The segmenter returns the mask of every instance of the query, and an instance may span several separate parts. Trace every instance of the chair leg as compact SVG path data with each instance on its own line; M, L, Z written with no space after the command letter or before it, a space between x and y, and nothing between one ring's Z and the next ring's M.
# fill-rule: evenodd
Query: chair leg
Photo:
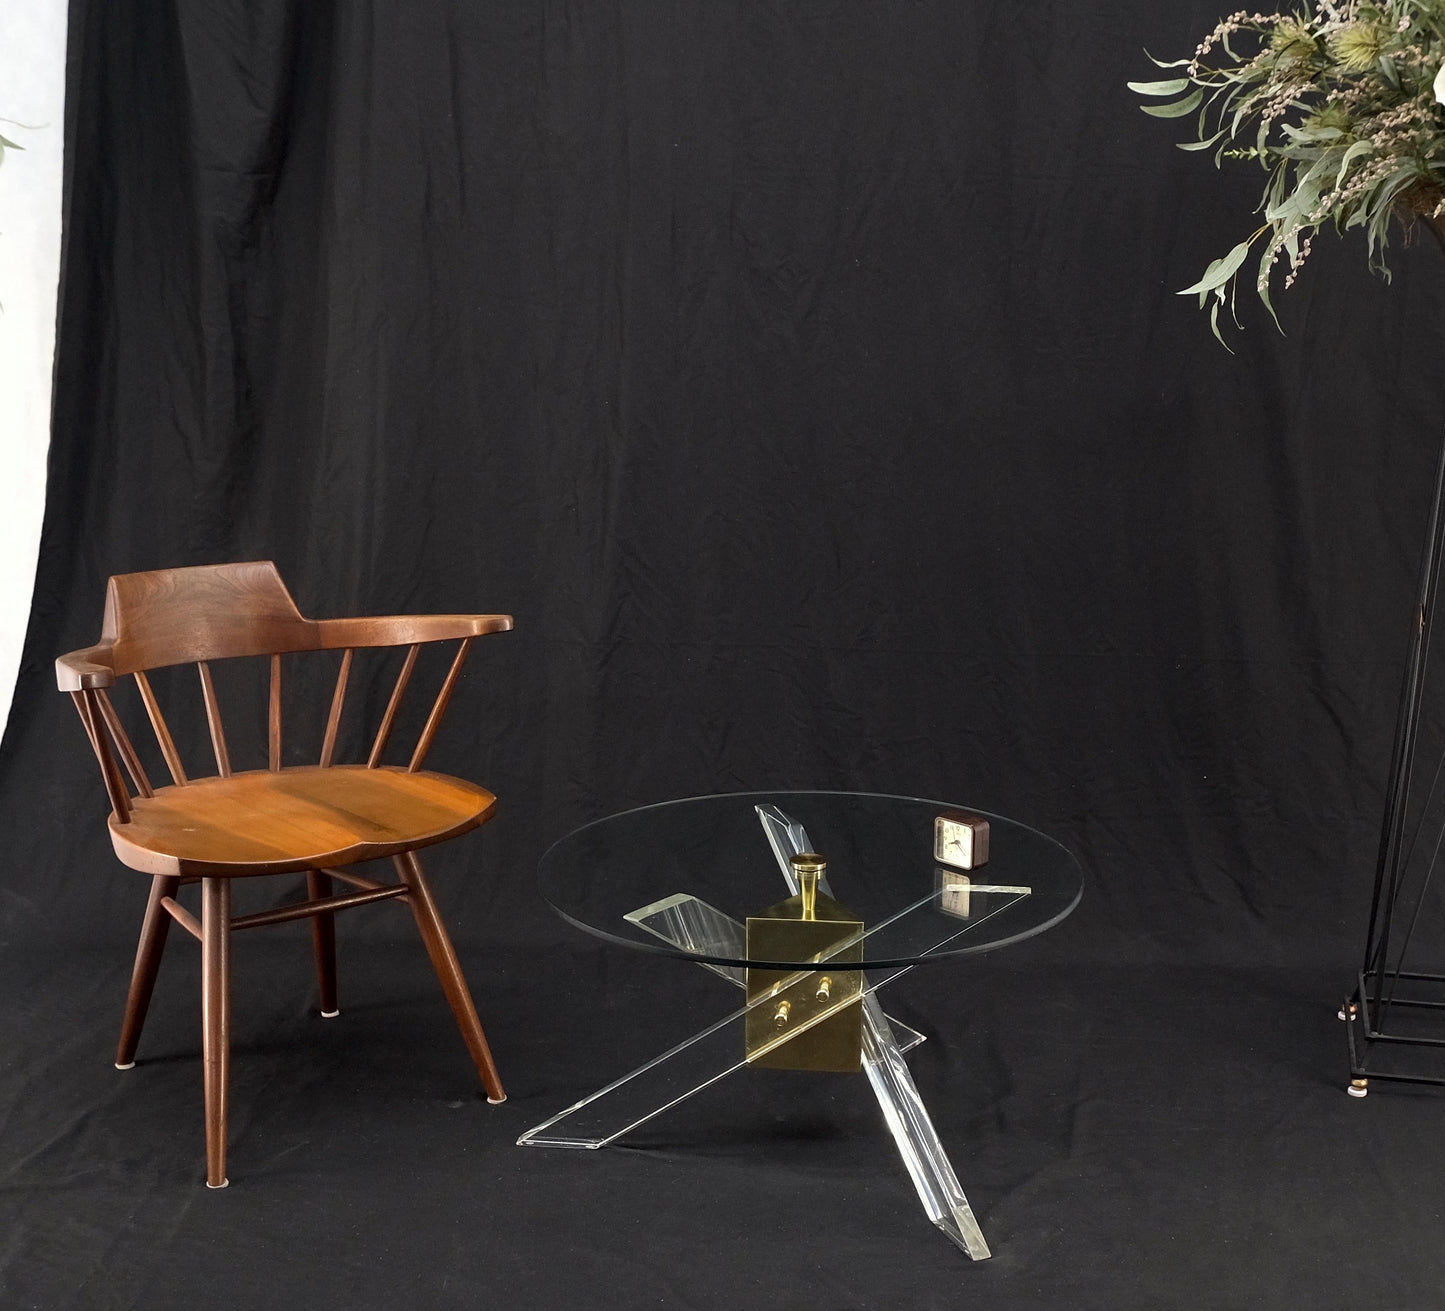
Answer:
M207 1170L207 1186L214 1189L228 1186L225 1168L230 1026L230 998L229 957L230 883L225 877L209 877L202 879L202 965L203 1047Z
M321 1015L326 1019L338 1016L334 912L311 916L312 943L317 974ZM332 882L329 876L318 870L308 870L306 874L308 899L315 900L331 895Z
M452 944L443 923L415 852L408 852L393 858L400 877L410 890L406 899L412 908L422 938L462 1035L478 1071L489 1101L494 1104L505 1101L506 1095Z
M136 954L115 1060L116 1069L131 1069L135 1062L135 1053L151 999L170 924L170 916L160 904L164 896L174 896L179 886L179 878L158 875L153 878Z

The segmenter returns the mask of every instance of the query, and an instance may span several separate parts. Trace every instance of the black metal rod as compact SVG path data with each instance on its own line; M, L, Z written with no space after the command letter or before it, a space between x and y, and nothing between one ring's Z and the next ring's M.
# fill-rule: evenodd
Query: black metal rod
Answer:
M1445 976L1402 969L1441 848L1437 839L1419 897L1415 899L1407 920L1395 926L1407 866L1412 859L1427 813L1422 813L1406 848L1406 826L1411 804L1420 724L1445 548L1445 443L1441 441L1425 546L1421 561L1413 629L1400 696L1378 848L1375 877L1363 963L1354 997L1346 1002L1347 1034L1353 1075L1445 1086L1445 1078L1375 1073L1364 1068L1363 1057L1374 1044L1445 1049L1445 1038L1411 1037L1383 1032L1390 1007L1396 1001L1414 1011L1445 1010L1445 1003L1395 996L1400 982L1445 983ZM1365 1051L1357 1053L1354 1026L1360 1022ZM1403 939L1392 965L1392 940L1401 934ZM1439 768L1430 788L1432 798L1439 781ZM1445 244L1445 235L1432 228Z
M1433 850L1412 909L1398 953L1399 962L1403 963L1407 956L1440 856L1442 841L1445 841L1445 825L1437 834ZM1398 971L1391 979L1390 987L1382 1002L1381 1023L1395 999L1395 992L1399 979ZM1426 808L1430 805L1427 799Z
M1436 1048L1445 1048L1445 1038L1434 1038L1422 1036L1416 1037L1408 1037L1377 1032L1367 1032L1367 1037L1371 1043Z
M1423 671L1433 626L1434 601L1438 584L1445 526L1441 503L1445 501L1445 441L1441 444L1430 516L1427 543L1421 567L1419 596L1415 614L1415 629L1408 658L1397 720L1392 764L1387 790L1369 927L1366 940L1365 971L1387 966L1392 917L1401 875L1401 839L1410 789L1423 691Z
M1440 1009L1445 1010L1445 1001L1427 1001L1429 1000L1396 997L1391 1003L1393 1007L1410 1008Z
M1372 1070L1361 1072L1355 1076L1374 1080L1437 1086L1445 1086L1445 1078L1437 1077L1397 1074L1387 1074Z
M1393 977L1404 980L1434 982L1445 984L1445 974L1401 971L1391 971ZM1363 977L1367 978L1372 976L1377 972L1372 970L1366 972Z

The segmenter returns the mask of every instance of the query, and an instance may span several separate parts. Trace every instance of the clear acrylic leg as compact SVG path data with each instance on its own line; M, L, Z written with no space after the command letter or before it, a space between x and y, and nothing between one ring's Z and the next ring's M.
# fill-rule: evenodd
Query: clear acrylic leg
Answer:
M875 997L865 997L863 1023L863 1065L875 1095L924 1208L933 1223L974 1260L989 1258L991 1254L903 1058L903 1047L895 1040Z
M758 1007L775 1007L804 990L816 988L816 971L788 975L771 990L626 1075L562 1111L520 1136L518 1145L597 1149L608 1145L749 1064L744 1052L743 1030L747 1014ZM771 1048L780 1047L858 1000L854 998L817 1010L811 1021L781 1030ZM877 972L867 983L869 994L906 971L908 966Z
M924 1040L922 1035L885 1015L875 995L864 999L863 1024L863 1067L927 1214L942 1231L974 1260L991 1255L902 1057L903 1053ZM687 894L677 894L628 914L627 920L675 946L696 952L725 956L742 956L746 942L744 926L709 904ZM741 967L708 963L703 966L744 988L746 971ZM806 850L806 833L801 834L802 850Z
M863 1065L875 1095L924 1208L935 1224L974 1260L989 1258L991 1254L903 1058L904 1047L896 1038L876 998L871 993L865 998L863 1021ZM790 856L813 849L803 826L774 806L755 808L790 890L796 892Z

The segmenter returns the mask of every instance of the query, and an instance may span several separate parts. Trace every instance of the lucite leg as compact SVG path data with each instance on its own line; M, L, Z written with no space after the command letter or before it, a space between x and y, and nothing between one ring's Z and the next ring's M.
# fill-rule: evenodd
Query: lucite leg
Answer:
M518 1145L592 1149L603 1148L749 1064L742 1056L741 1026L749 1007L744 1007L526 1132L518 1140ZM904 967L871 977L863 1002L863 1066L929 1219L974 1260L989 1257L990 1251L949 1163L875 995L877 989L908 971ZM775 1005L787 995L787 988L757 1003Z
M988 1258L991 1254L903 1058L904 1046L897 1041L875 996L865 996L863 1020L863 1065L875 1095L924 1208L932 1221L958 1246L975 1260ZM804 827L775 806L755 808L789 889L797 892L789 856L813 849Z
M925 1037L885 1015L875 995L864 1000L863 1027L863 1067L927 1214L972 1259L984 1259L991 1253L948 1160L902 1056ZM743 955L746 932L741 924L709 904L686 894L678 894L627 915L628 921L679 948L727 957ZM704 967L745 988L745 970L738 966L705 963Z
M523 1134L517 1145L596 1149L606 1146L749 1064L744 1052L743 1028L749 1011L761 1006L776 1007L794 992L817 987L812 971L789 976L769 992ZM853 1003L845 1001L834 1007L818 1010L811 1022L780 1032L773 1048L785 1044ZM878 972L867 981L870 993L904 972L906 967Z
M869 995L864 1002L863 1031L863 1067L924 1208L932 1221L973 1260L986 1259L992 1255L942 1146L902 1055L904 1049L896 1042L875 997Z

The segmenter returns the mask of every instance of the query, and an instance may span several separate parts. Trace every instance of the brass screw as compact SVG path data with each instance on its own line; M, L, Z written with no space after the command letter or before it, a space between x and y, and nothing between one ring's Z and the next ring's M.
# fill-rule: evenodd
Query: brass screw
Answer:
M821 977L818 983L815 995L818 1001L826 1002L830 999L832 982L831 977L826 975Z
M778 1005L775 1011L774 1018L775 1028L782 1029L787 1026L791 1007L791 1003L787 1000L783 1000Z

